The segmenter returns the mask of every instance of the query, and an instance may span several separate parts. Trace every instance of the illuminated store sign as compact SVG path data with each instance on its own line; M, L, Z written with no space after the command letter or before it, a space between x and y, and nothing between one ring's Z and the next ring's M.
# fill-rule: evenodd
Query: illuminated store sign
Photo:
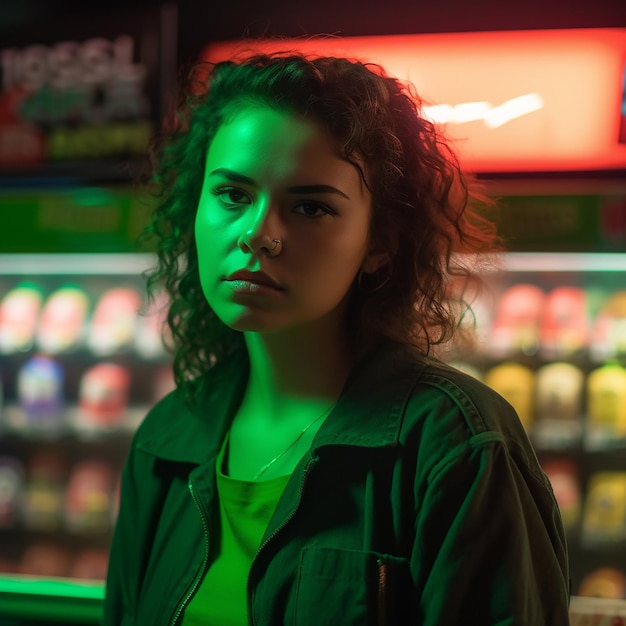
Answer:
M122 22L114 16L98 20L77 16L60 21L52 28L42 26L22 31L16 29L5 35L0 45L0 178L6 176L53 176L124 180L132 176L131 170L143 162L149 140L162 119L164 95L170 88L168 70L176 54L170 34L176 30L176 21L161 19L167 11L163 9L129 12Z
M144 154L152 129L149 119L150 105L145 90L147 67L133 61L136 42L127 34L111 40L100 37L79 41L67 41L48 46L38 45L0 50L2 100L7 106L0 129L0 163L14 164L114 156L121 154Z
M412 81L425 101L424 114L444 127L448 136L453 139L466 168L484 172L545 171L615 169L626 168L625 103L626 29L559 30L405 35L340 38L329 37L272 41L235 41L212 43L205 48L203 58L212 61L222 60L245 50L301 50L308 53L348 56L380 64L396 77Z

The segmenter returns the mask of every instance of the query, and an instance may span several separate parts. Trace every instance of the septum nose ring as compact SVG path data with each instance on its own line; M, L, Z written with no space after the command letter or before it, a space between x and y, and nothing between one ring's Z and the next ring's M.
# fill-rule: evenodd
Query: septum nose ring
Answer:
M269 256L274 257L278 256L280 253L282 249L282 241L279 239L274 238L273 240L272 238L273 247L269 248L270 247L267 248Z

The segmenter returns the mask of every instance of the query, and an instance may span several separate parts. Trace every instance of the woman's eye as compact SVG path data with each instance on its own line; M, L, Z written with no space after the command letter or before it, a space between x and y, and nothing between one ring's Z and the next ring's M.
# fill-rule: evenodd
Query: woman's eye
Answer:
M294 212L309 217L320 217L324 215L333 213L332 209L322 204L314 202L302 202L294 207Z
M223 187L213 190L212 189L212 194L216 196L222 204L228 207L236 207L242 205L251 204L251 198L243 191L237 188Z

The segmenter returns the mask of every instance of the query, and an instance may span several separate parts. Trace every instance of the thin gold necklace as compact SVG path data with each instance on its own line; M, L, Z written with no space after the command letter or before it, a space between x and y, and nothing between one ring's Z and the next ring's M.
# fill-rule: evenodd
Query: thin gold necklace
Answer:
M253 477L253 481L257 481L271 466L293 448L302 438L307 431L316 423L324 417L328 416L333 406L331 406L318 416L303 429L298 435L294 441L290 443L288 447L262 467L257 474Z

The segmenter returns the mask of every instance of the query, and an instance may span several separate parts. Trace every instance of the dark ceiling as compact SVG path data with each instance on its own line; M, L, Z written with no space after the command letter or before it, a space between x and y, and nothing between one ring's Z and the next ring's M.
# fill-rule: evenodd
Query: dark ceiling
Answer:
M184 61L194 57L208 41L237 38L243 35L281 35L292 36L328 33L348 36L355 35L526 29L609 27L626 27L626 0L528 0L521 2L506 0L435 0L431 2L399 0L319 0L304 2L293 0L172 0L168 2L178 7L178 37L179 59ZM0 0L0 48L2 34L44 25L48 29L75 16L84 19L87 15L96 21L101 14L109 19L117 15L122 23L125 14L158 7L168 3L147 0L108 0L101 5L73 0Z

